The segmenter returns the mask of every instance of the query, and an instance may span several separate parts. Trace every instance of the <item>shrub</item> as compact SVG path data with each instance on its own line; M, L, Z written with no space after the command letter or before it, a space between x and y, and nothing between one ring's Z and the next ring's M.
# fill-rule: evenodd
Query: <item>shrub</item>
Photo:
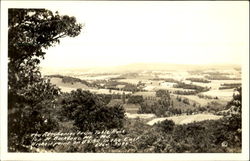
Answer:
M162 131L166 133L171 133L173 131L175 124L172 120L169 120L167 119L163 121L157 124L157 125L160 129Z

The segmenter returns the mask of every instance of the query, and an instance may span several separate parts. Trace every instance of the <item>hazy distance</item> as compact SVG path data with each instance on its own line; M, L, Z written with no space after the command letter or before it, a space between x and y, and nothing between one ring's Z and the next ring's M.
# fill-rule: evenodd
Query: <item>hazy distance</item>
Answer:
M134 64L130 64L118 66L99 67L79 68L69 68L65 67L59 68L42 67L41 70L44 75L51 74L73 74L94 73L118 73L137 72L158 71L168 72L169 71L179 71L206 70L226 70L241 69L241 65L233 64L205 64L201 65L181 64L176 64L156 63L132 63Z

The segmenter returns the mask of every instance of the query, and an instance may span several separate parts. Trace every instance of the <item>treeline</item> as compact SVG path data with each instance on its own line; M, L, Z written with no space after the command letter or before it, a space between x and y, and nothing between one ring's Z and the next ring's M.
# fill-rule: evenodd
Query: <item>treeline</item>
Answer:
M127 79L124 77L117 77L113 78L110 78L110 80L116 80Z
M105 88L112 90L120 90L132 92L134 93L135 92L142 91L141 87L140 89L139 86L131 83L121 82L116 81L112 80L109 80L111 81L107 81L104 85L104 89ZM118 85L120 85L123 87L118 87Z
M216 95L215 97L207 95L200 94L196 95L200 98L207 99L218 99L218 97Z
M178 83L173 86L175 88L180 88L192 90L194 91L190 91L180 90L174 91L175 94L184 95L193 95L198 93L203 92L209 91L210 88L206 87L204 87L192 84L188 84L181 82Z
M193 82L197 82L206 83L210 83L211 81L201 78L188 78L185 80L189 80Z
M231 89L236 88L241 86L241 83L225 83L220 85L222 86L218 88L221 90L224 89Z
M204 87L192 84L188 84L181 82L177 83L179 84L174 85L174 88L181 88L185 89L196 90L198 92L205 92L209 90L209 88L208 87Z
M182 95L194 95L200 92L194 91L181 90L177 90L173 92L175 93L173 94Z
M213 80L241 80L241 78L232 78L228 76L224 75L208 75L210 76L205 76L206 79Z

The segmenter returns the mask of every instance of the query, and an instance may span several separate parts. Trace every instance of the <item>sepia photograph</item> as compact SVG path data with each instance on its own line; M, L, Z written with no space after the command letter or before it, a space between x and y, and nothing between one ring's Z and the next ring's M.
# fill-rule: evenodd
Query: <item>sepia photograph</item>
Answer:
M205 160L210 159L218 160L228 158L239 160L245 160L248 153L249 119L249 93L248 89L249 47L249 5L247 1L198 2L192 1L186 2L182 1L144 2L132 1L128 2L108 1L104 2L96 1L27 2L5 1L1 10L1 45L1 157L5 154L34 154L40 153L47 154L75 154L83 156L89 154L98 154L100 161L104 154L120 154L119 159L128 154L132 157L137 154L144 155L153 154L155 158L162 152L161 160L173 159L173 154L180 160L190 159L196 155L202 154L209 155ZM186 158L178 157L182 154L193 154Z

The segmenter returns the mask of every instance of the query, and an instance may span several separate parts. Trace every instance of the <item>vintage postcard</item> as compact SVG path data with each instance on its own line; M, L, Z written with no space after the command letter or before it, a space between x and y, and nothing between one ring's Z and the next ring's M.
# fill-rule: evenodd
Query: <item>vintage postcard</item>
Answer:
M249 137L249 79L249 6L247 1L202 2L190 1L164 1L160 2L147 1L50 1L2 1L1 6L1 160L140 160L248 160Z

